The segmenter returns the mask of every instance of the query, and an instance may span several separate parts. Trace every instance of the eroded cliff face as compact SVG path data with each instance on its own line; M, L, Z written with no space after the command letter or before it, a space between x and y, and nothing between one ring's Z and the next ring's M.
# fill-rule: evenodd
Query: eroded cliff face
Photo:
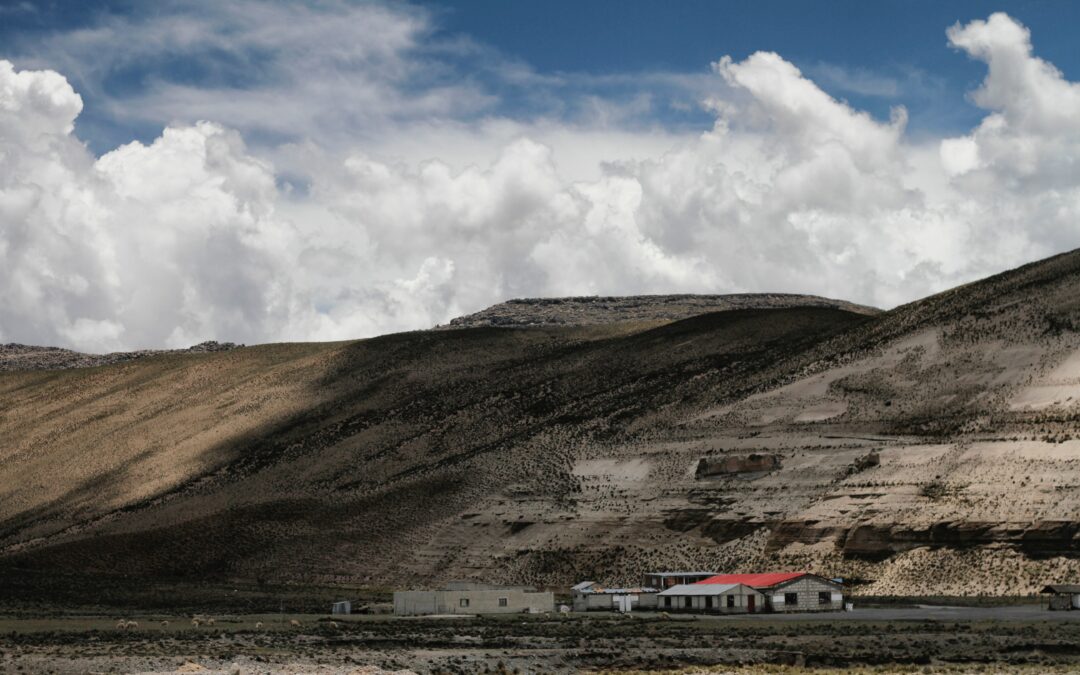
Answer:
M0 566L92 575L116 571L149 579L188 575L363 585L434 583L456 579L563 586L587 577L628 584L657 567L723 570L803 569L859 580L855 592L912 594L1027 593L1050 580L1080 579L1080 440L1073 438L1080 411L1080 255L1073 252L875 316L824 307L734 310L670 322L526 329L473 328L415 333L333 345L276 345L214 353L162 355L102 368L0 374Z
M1048 579L1080 577L1080 441L1072 439L1080 416L1080 341L1077 334L1080 281L1075 253L909 305L861 324L798 355L779 355L770 379L710 403L687 406L681 418L638 439L608 447L604 467L635 466L634 478L614 470L587 474L576 508L588 524L579 549L567 546L562 557L590 566L588 537L619 542L619 559L610 563L627 581L646 567L681 565L736 571L767 568L803 568L860 580L865 593L1031 593ZM530 550L546 548L539 537L526 543Z

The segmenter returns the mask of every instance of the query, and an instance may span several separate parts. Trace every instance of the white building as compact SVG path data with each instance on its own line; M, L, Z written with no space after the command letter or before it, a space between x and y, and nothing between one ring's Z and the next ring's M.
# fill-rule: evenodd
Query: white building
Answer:
M763 594L747 585L739 583L723 584L700 583L675 585L659 593L657 609L668 612L684 612L724 614L733 613L750 613L763 611L766 606L766 599Z

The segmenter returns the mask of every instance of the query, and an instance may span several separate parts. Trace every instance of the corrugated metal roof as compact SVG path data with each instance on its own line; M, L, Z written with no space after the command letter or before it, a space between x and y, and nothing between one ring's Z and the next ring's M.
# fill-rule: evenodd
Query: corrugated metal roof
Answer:
M683 572L649 572L644 575L649 576L690 576L713 575L716 574L711 571Z
M790 573L733 574L723 574L713 576L696 584L743 584L755 588L772 587L807 575L807 572L792 572Z
M573 591L582 591L591 587L595 585L596 582L590 581L584 581L575 585L570 589Z
M693 584L684 584L676 585L660 593L661 596L698 596L721 595L738 588L742 584L710 584L697 583Z

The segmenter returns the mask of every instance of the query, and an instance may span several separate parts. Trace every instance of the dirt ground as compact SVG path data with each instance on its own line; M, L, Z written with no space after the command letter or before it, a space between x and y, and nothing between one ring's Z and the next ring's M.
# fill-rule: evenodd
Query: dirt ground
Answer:
M592 615L411 618L384 616L351 616L342 620L316 615L241 615L202 617L199 626L192 625L191 617L162 615L17 617L0 618L0 673L372 673L579 672L806 673L856 667L867 673L918 672L1080 672L1080 621L1062 620L1063 613L1013 611L994 621L991 612L962 614L968 619L914 618L900 610L879 609L864 621L816 619L713 620L642 613L636 616ZM139 622L136 628L116 628L119 620ZM883 620L890 610L898 613L895 620Z

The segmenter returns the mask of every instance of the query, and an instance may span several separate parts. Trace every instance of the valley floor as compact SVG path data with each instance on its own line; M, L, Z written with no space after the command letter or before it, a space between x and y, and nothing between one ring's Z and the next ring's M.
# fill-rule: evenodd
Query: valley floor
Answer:
M216 617L213 625L192 626L190 617L127 613L123 616L0 617L0 673L363 673L369 675L399 671L419 673L532 672L590 672L777 673L797 675L854 667L866 673L921 672L1080 672L1080 612L1052 612L1024 605L1004 607L922 607L866 609L830 616L727 618L717 620L643 613L629 617L601 614L579 615L430 618L400 618L388 616L352 616L334 621L324 615L237 615ZM116 629L118 618L139 621L135 629Z

